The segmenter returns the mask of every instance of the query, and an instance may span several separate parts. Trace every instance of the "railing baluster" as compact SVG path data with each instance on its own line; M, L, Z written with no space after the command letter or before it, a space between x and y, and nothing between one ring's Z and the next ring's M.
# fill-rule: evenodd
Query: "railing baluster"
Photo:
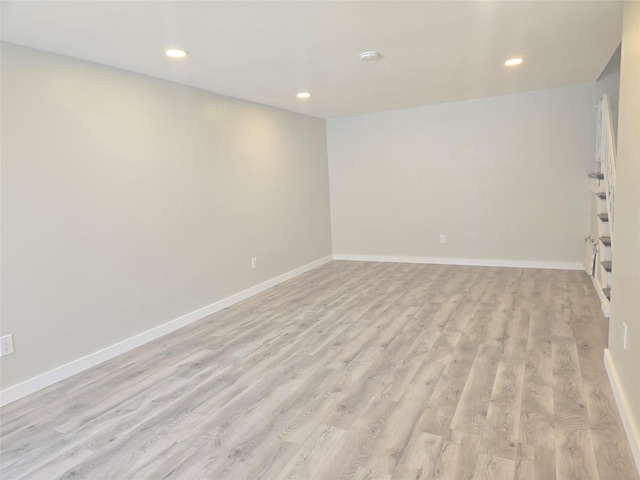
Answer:
M605 93L599 101L597 109L597 124L598 130L596 150L596 166L604 175L607 211L609 218L609 226L610 236L613 237L614 223L615 187L615 178L616 174L615 163L616 147L613 132L613 125L609 97Z

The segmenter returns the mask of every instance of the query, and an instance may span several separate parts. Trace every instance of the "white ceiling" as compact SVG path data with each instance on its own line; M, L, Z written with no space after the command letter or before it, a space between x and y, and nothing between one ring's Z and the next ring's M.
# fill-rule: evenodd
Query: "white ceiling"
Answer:
M596 81L621 39L621 3L612 1L410 1L227 1L2 1L2 39L7 41L198 87L206 90L325 118L365 113L548 88ZM171 60L162 55L164 49L178 46L191 52L185 60ZM385 58L364 63L357 56L364 50L378 50ZM503 67L503 61L518 55L526 60L520 67ZM312 98L302 101L294 96L302 90L312 92Z

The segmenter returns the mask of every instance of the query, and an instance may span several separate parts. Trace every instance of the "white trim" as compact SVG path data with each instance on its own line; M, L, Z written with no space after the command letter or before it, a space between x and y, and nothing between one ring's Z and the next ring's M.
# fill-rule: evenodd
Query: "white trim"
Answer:
M632 415L629 407L629 403L620 387L621 383L611 356L609 349L604 349L604 363L620 415L630 446L636 465L639 475L640 473L640 432L638 432L631 421Z
M8 404L63 380L123 353L131 350L190 324L286 281L332 261L332 256L327 256L295 269L197 310L129 338L49 371L6 389L0 392L0 407Z
M454 258L434 257L394 256L369 255L335 254L333 256L334 260L381 262L406 263L433 264L476 266L509 267L522 268L556 269L567 270L584 270L584 265L580 262L554 262L507 260L485 259Z

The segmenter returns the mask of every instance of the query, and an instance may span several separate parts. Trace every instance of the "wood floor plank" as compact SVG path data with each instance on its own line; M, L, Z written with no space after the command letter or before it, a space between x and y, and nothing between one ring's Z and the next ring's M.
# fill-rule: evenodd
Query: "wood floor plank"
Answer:
M484 431L488 406L490 401L501 352L499 347L481 345L474 360L462 393L451 422L451 428L469 433L480 434Z
M551 354L534 348L526 351L524 380L519 425L519 441L530 445L555 450L555 424L553 394L553 370Z
M59 450L57 454L49 457L45 462L27 465L21 471L17 472L8 471L4 473L2 478L15 479L32 479L37 480L42 479L63 478L66 472L74 469L77 464L84 462L91 458L96 453L88 449L78 446L65 450L58 445Z
M510 480L514 478L515 467L515 463L513 460L491 455L492 454L481 453L478 457L473 478L473 480Z
M515 480L556 480L556 474L555 450L551 450L522 443L518 445L518 453L516 457Z
M390 475L378 472L359 466L351 480L391 480L392 477Z
M419 369L394 410L390 415L382 430L376 439L364 463L368 467L379 472L393 474L415 427L416 422L421 415L425 404L431 394L444 369L444 365L439 363L425 362Z
M516 458L519 429L519 425L524 377L524 363L521 357L503 357L499 364L488 410L485 428L482 437L482 451L488 454L508 459Z
M383 428L388 418L395 409L396 403L392 401L374 398L363 412L349 428L337 447L310 479L324 480L329 479L341 480L353 477L358 469L364 466L364 460L368 457L370 449L379 433Z
M307 441L303 444L287 465L283 468L282 472L278 474L278 478L292 480L310 478L319 467L334 450L339 442L345 434L345 430L326 425L320 425L309 437Z
M434 479L443 480L455 479L464 480L470 480L474 478L478 462L481 439L478 435L452 430L450 430L448 441L443 449L442 453L438 458L438 463L435 469Z
M0 476L3 480L64 478L165 479L214 478L218 480L300 478L305 480L536 479L639 480L602 360L609 332L594 288L584 272L534 269L356 262L331 262L177 331L0 409Z
M506 356L515 357L522 356L527 347L530 319L530 310L525 308L514 308L510 320L506 323L503 353Z
M446 367L443 373L418 422L417 427L420 431L442 436L448 436L452 420L456 410L475 357L469 356L467 351L460 351L457 346L451 361Z
M436 473L442 452L447 442L446 438L428 433L418 431L414 430L413 434L408 442L406 447L395 470L393 478L400 480L406 479L425 480L436 478Z
M556 465L558 478L576 480L580 478L587 478L598 480L599 476L593 446L590 424L583 388L575 339L570 337L553 337L553 350L552 354L554 378L554 402Z
M583 383L591 428L591 432L598 470L601 479L629 478L635 480L640 479L638 475L632 477L629 473L633 471L633 465L629 463L632 457L629 444L625 440L624 428L616 412L616 406L606 373L583 374Z
M47 458L54 455L57 447L63 438L63 435L53 430L33 425L33 426L23 429L15 433L9 438L2 440L2 469L3 475L12 476L17 476L25 469L31 466L34 462L38 462L43 457ZM49 452L42 452L42 446L49 450Z
M427 328L424 334L418 336L413 344L407 349L404 361L398 364L395 376L399 381L394 384L395 392L392 396L393 401L399 401L418 370L425 363L439 363L443 365L447 365L461 335L459 332L453 332L435 329L438 333ZM429 347L425 347L427 343Z
M190 439L182 442L195 447L207 444L214 445L219 448L232 448L240 441L250 436L252 431L264 423L272 423L275 413L282 419L284 413L296 416L292 410L297 405L295 401L301 397L310 399L315 397L308 395L309 391L315 391L316 386L322 386L336 374L326 369L317 369L308 375L300 374L294 367L276 370L236 397L224 403L221 408L199 408L195 411L206 416L206 420L197 427L190 435Z
M155 457L146 457L142 458L137 468L130 469L129 473L132 478L161 478L169 476L176 466L182 464L195 453L195 449L174 442L166 448Z

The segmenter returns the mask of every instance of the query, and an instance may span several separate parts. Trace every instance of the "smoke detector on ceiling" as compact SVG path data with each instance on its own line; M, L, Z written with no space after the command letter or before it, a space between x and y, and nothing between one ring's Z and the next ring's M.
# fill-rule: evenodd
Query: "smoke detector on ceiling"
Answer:
M380 53L376 51L367 51L360 53L360 55L359 56L361 60L366 61L377 60L381 58L382 57Z

